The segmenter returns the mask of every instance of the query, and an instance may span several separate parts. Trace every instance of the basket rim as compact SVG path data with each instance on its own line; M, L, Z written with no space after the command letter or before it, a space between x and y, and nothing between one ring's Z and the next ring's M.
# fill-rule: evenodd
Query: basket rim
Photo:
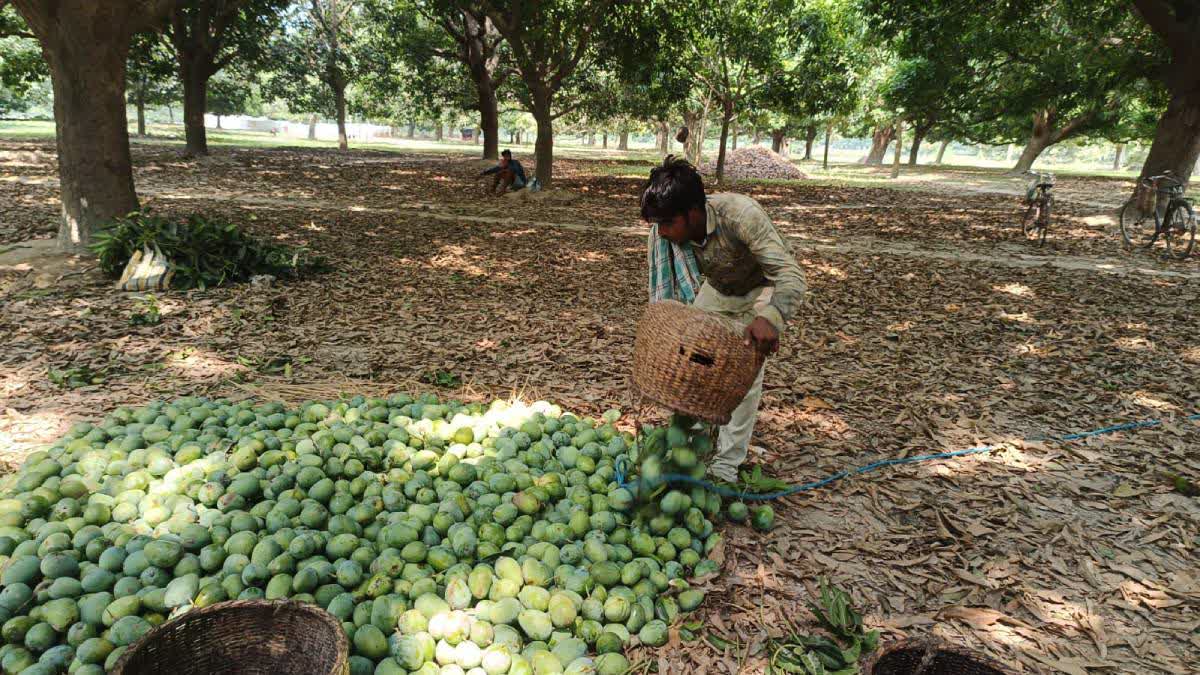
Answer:
M200 608L194 608L155 627L133 643L129 645L115 664L111 672L117 675L122 675L134 654L147 643L157 638L161 633L203 616L233 609L269 609L275 612L284 611L299 611L311 615L326 625L336 634L337 652L336 661L328 672L331 675L340 675L344 670L349 658L349 646L346 634L334 616L316 605L290 599L271 600L261 599L245 599L224 601Z
M879 660L895 651L919 649L923 650L934 649L945 652L951 652L969 656L984 665L992 668L1005 675L1011 675L1013 671L995 658L981 651L977 650L936 637L918 637L904 639L880 646L865 663L862 672L866 675L872 675Z

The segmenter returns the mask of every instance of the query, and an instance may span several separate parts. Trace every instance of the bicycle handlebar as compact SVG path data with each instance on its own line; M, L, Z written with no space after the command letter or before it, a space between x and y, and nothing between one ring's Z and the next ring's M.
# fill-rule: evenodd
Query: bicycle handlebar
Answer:
M1172 187L1179 187L1183 186L1183 181L1173 175L1172 171L1168 171L1163 174L1155 176L1151 176L1143 179L1143 184L1155 188L1160 181L1168 181Z
M1053 173L1035 171L1026 169L1028 170L1022 171L1023 175L1027 175L1035 177L1035 181L1039 184L1053 185L1055 181L1055 177Z

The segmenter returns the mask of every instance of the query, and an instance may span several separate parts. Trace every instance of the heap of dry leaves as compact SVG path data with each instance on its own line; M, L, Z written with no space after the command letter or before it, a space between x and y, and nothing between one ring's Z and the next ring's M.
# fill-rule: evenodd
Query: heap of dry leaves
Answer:
M807 178L803 172L788 159L767 148L756 145L729 151L726 157L723 176L731 180L761 179L794 180ZM716 158L711 158L700 166L700 170L706 175L714 175L716 168Z

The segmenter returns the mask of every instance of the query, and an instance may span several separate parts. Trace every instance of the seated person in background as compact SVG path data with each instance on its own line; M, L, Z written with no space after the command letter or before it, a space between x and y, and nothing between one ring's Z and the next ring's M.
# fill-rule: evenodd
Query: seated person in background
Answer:
M526 186L527 178L521 163L513 158L510 150L506 149L501 154L501 158L498 165L482 172L479 176L494 175L491 191L497 194L503 194L511 187L514 191Z

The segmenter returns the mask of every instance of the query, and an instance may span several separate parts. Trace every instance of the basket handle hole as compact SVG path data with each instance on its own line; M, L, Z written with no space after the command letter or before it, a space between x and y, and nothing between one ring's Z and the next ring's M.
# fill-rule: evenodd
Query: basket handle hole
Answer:
M688 356L688 361L694 363L708 367L715 365L715 358L711 355L697 351L693 351L689 356L684 347L680 347L680 354Z

